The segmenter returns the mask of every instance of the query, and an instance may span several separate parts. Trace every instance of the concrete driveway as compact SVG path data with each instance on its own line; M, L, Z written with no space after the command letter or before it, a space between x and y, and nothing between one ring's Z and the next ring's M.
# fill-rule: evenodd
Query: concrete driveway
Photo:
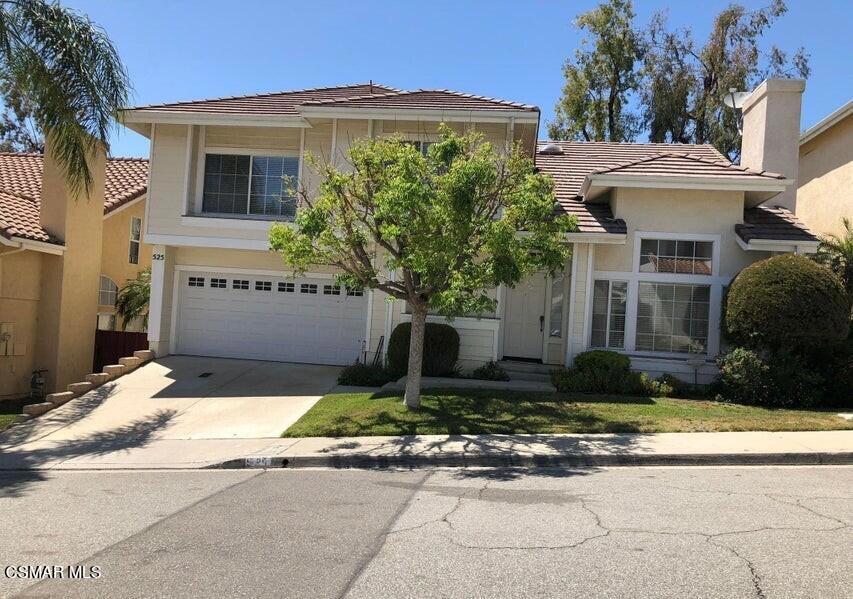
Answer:
M13 427L0 436L0 457L15 458L14 465L25 452L37 466L60 458L127 451L157 442L167 452L195 451L203 460L207 447L219 447L226 440L241 451L258 446L258 440L272 441L297 420L321 397L335 386L340 367L183 356L171 356L148 364L28 423ZM32 456L41 451L45 459L34 460Z

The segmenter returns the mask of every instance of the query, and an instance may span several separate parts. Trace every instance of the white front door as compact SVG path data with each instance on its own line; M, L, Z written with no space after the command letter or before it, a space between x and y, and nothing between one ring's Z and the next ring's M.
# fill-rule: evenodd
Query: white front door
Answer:
M544 274L535 274L523 280L514 288L507 289L506 294L504 316L504 338L503 351L504 357L509 358L541 359L543 347L545 311L546 285L546 279Z
M201 272L178 272L180 285L176 351L181 354L337 365L351 364L359 357L366 328L366 298L361 291L349 292L344 288L338 288L331 279L303 277L294 279L258 274L231 274L210 270Z

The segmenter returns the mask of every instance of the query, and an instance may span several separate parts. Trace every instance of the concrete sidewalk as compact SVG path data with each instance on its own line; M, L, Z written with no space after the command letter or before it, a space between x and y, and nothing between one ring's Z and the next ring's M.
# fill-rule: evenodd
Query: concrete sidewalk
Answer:
M149 439L137 445L99 447L90 442L84 448L73 442L42 440L0 450L0 470L185 469L215 468L392 467L476 466L483 467L532 466L702 465L720 465L853 464L853 431L829 431L825 432L768 432L544 435L481 435L278 439Z

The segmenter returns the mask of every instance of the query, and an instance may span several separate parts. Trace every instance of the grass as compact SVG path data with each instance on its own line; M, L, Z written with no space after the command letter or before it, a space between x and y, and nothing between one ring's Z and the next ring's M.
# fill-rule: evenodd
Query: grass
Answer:
M4 430L10 426L16 418L17 414L0 414L0 431Z
M443 389L424 392L420 411L408 411L402 404L401 396L366 393L327 394L299 420L283 433L283 437L324 437L435 434L516 434L645 432L756 431L783 431L853 429L853 423L836 416L837 411L791 410L770 409L711 401L574 394L539 394L496 391Z

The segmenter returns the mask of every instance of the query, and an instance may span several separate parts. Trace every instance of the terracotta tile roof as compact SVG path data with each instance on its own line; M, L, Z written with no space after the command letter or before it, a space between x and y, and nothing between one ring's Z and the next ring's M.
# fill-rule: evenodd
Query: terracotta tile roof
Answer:
M778 206L774 207L762 205L744 210L744 224L735 225L735 230L739 237L747 243L752 240L774 240L800 242L816 242L820 240L789 210Z
M51 238L47 232L40 227L39 220L39 203L28 198L11 194L0 190L0 234L7 238L16 237L38 241L60 243L60 241Z
M537 107L519 103L441 89L405 91L374 83L361 84L299 90L162 104L135 107L130 110L219 114L280 115L298 115L298 108L302 106L342 106L364 108L439 109L446 110L503 109L538 111Z
M388 93L320 100L305 101L304 106L339 106L367 108L437 109L444 110L499 109L509 109L538 112L538 107L531 105L442 89L432 90L421 89L412 91L398 91Z
M400 91L390 87L374 83L359 84L297 90L219 98L150 105L131 108L131 110L161 111L168 112L196 112L222 114L298 115L297 107L308 101L319 100L328 100L337 98L370 95L379 91L384 93Z
M27 239L57 243L62 242L50 236L39 224L39 212L41 195L43 159L41 154L11 153L0 153L0 234L9 237L19 237ZM136 158L109 158L106 167L104 210L105 214L145 194L148 174L148 160Z
M105 182L105 214L144 195L147 189L148 170L148 160L139 158L109 158L106 165Z

